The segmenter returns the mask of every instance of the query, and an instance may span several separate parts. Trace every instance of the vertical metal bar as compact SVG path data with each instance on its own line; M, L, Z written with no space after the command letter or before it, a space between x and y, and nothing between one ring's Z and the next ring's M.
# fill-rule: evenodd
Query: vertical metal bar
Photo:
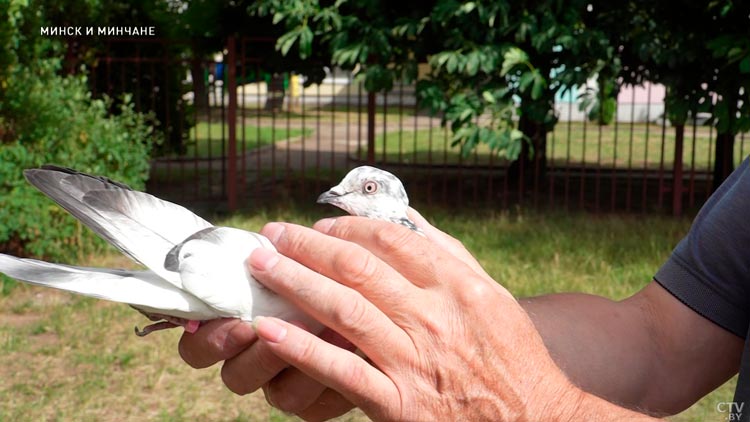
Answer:
M336 112L337 114L336 105L336 82L337 78L334 77L331 84L331 140L330 163L330 168L328 172L328 182L332 185L334 184L335 162L335 157L337 145L337 141L339 138L336 134Z
M255 64L255 75L254 79L255 83L256 98L255 119L256 125L255 134L254 151L256 160L256 176L254 184L254 192L255 198L260 198L260 194L261 184L264 180L265 170L263 166L262 157L261 131L262 123L262 114L264 109L263 98L261 87L264 81L261 72L260 64ZM268 86L266 86L266 100L268 97Z
M588 121L588 117L584 109L584 113L582 125L582 131L581 168L580 178L579 193L579 209L585 209L585 193L586 165L587 161L586 152L587 141Z
M351 73L347 75L346 92L346 158L345 165L348 169L351 158L351 130L352 118L351 114L352 110L352 82Z
M301 187L300 185L301 192L306 192L306 155L307 137L303 132L301 145L300 164L300 168L302 173L301 182ZM306 127L305 123L306 121L306 96L305 89L304 85L300 91L300 104L301 120L303 131Z
M616 204L617 195L616 197L617 185L617 174L618 162L617 164L618 150L619 122L619 101L616 101L615 105L614 118L613 150L611 180L611 185L610 189L611 193L610 202L610 210L615 212Z
M278 86L276 86L278 79L275 74L271 74L270 84L273 85L273 90L267 95L272 95L270 111L271 123L270 151L271 155L271 174L270 178L271 186L270 192L272 198L275 198L277 194L276 183L277 185L276 150L275 146L276 138L276 122L278 98L276 97L278 94ZM259 142L260 146L259 153L262 147L262 143L259 138ZM283 91L283 78L281 90Z
M644 158L642 184L642 189L641 208L642 212L646 212L647 202L647 189L649 166L648 158L649 154L650 123L650 112L652 87L652 83L648 82L647 85L647 97L646 112L644 152Z
M321 191L320 186L321 154L321 98L320 83L316 87L316 151L315 155L316 159L315 174L315 192Z
M287 103L286 124L286 147L285 162L284 185L287 192L291 191L291 184L292 180L291 171L291 155L292 143L291 130L292 132L291 123L291 118L293 111L293 102L297 100L291 96L291 92L296 92L297 88L292 86L293 82L296 81L291 72L288 75L288 93L285 97ZM301 129L304 133L304 128Z
M566 151L566 162L565 166L564 187L564 206L565 210L568 210L569 203L570 175L571 162L570 161L571 152L572 124L572 119L573 101L568 102L568 114L569 118L567 128Z
M594 200L595 204L595 213L599 214L600 210L600 200L601 180L602 158L602 145L603 129L602 124L597 124L597 163L595 175L595 196Z
M668 113L666 98L666 92L664 100L663 98L664 108L661 125L661 136L660 159L658 174L658 187L659 185L658 194L657 207L660 211L663 207L664 181L664 169L665 155L666 133L666 124ZM673 164L676 165L676 160Z
M357 84L357 160L362 162L362 84L361 82ZM367 119L367 129L369 132L370 126L370 116L368 110ZM370 148L370 136L368 133L367 138L367 147ZM370 106L368 101L367 107ZM367 157L369 158L369 154Z
M230 211L236 210L238 206L237 189L237 160L236 129L237 95L236 66L236 45L234 36L229 36L227 48L228 52L227 75L229 102L227 114L228 136L228 150L227 187L227 193L228 207Z
M706 171L705 169L706 175L705 198L709 197L711 193L713 182L713 172L712 170L716 160L721 159L725 159L722 157L714 156L714 148L710 147L717 143L718 139L718 130L716 133L716 138L714 138L714 125L709 125L709 132L708 165ZM711 114L714 115L713 104L712 106Z
M675 130L675 134L674 161L672 173L673 178L672 189L672 214L677 217L682 215L682 196L684 188L683 185L683 159L684 137L684 125L680 127L676 125Z
M630 211L632 195L632 172L633 150L634 139L635 117L635 102L636 94L635 92L636 88L634 85L631 100L631 113L630 126L629 139L628 156L627 179L626 204L626 211Z
M387 111L388 105L387 92L383 93L382 118L382 136L383 140L382 144L383 148L382 155L382 160L383 164L387 164L387 140L388 136L387 125Z
M398 113L399 117L398 130L398 163L403 165L403 126L404 104L404 86L403 82L399 82Z
M375 93L367 91L367 162L371 165L375 163L375 114L376 100Z
M691 166L690 172L689 185L689 207L693 208L695 201L695 174L696 170L695 165L696 149L697 127L697 116L694 115L692 125L693 125L692 136Z
M431 118L428 130L428 154L427 161L428 167L427 178L428 186L427 190L428 194L428 198L427 199L428 205L432 205L433 176L432 172L433 166L433 123Z
M549 201L549 206L552 206L554 202L555 177L554 174L556 169L555 162L555 147L557 138L556 137L556 131L557 123L550 133L549 145L550 149L549 154L547 160L547 169L549 177L549 189L548 193Z
M241 66L241 78L243 82L241 93L242 93L242 101L241 108L242 112L241 119L242 141L241 156L241 190L240 194L245 197L249 197L248 186L247 188L249 170L248 165L248 134L247 119L249 104L248 105L247 85L250 80L249 75L248 62L247 39L243 36L241 43L242 49L240 54Z

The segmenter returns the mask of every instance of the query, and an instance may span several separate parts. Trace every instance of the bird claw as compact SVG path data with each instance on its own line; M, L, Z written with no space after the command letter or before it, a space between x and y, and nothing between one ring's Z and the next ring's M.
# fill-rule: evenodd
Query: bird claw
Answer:
M142 331L136 326L134 327L134 331L137 336L143 337L153 332L178 327L179 325L166 321L162 321L144 327Z

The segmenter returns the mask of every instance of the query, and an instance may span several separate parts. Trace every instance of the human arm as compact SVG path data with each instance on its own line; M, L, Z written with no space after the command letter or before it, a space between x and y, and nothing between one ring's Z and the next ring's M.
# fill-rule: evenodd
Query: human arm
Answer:
M652 281L645 288L623 301L614 301L601 297L583 294L556 294L521 300L521 304L530 316L555 361L572 381L584 390L624 406L658 415L668 415L680 412L723 383L737 372L743 345L740 338L706 319L682 303L657 283Z
M640 317L638 312L623 312L629 309L637 310L635 299L620 303L584 295L553 295L523 302L556 360L568 373L577 384L617 402L645 408L628 394L641 391L644 379L656 386L663 386L654 377L638 377L643 368L651 364L640 366L638 348L627 342L643 340L636 333L649 330L648 321ZM307 418L320 419L345 412L350 406L338 393L319 384L295 369L282 370L285 364L269 351L268 344L261 342L242 352L243 337L246 346L255 340L251 327L228 321L214 323L223 327L231 324L239 340L232 346L202 336L222 337L222 329L212 330L211 325L204 327L194 336L185 336L181 344L181 351L186 360L195 366L205 366L221 359L228 359L222 372L225 382L234 391L245 394L264 384L267 395L274 405ZM452 255L461 257L473 271L484 273L478 265L456 240L414 218L432 242ZM671 388L664 386L667 391L685 392L684 384L675 384ZM679 333L668 329L664 338ZM686 308L689 316L701 317ZM674 379L671 374L660 378L664 380ZM608 370L586 370L599 366ZM687 326L694 326L697 322L688 320ZM714 345L724 343L718 336ZM688 377L701 375L691 373L688 368ZM685 348L675 341L672 346ZM644 295L650 288L633 297ZM677 380L684 383L687 378ZM654 411L655 407L645 407Z

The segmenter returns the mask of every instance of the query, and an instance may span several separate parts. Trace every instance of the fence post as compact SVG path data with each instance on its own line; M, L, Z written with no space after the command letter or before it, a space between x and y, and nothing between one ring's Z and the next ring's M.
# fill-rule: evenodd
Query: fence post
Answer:
M375 122L376 100L376 93L368 91L367 96L367 161L370 165L375 163Z
M675 125L675 143L674 154L673 171L672 202L672 208L673 216L681 216L682 212L682 196L684 188L683 185L683 155L684 133L684 125Z
M227 80L229 101L228 102L227 119L226 123L228 128L228 144L227 161L228 159L226 185L227 191L228 209L232 211L237 209L237 183L238 179L237 168L236 116L237 116L237 92L236 69L236 45L234 36L229 36L227 43Z

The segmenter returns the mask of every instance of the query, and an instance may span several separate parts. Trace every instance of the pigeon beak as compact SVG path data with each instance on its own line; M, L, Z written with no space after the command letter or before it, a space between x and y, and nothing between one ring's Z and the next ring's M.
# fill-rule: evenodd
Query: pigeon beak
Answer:
M329 190L321 194L317 199L317 204L334 204L338 202L338 198L339 198L345 194L337 185Z

